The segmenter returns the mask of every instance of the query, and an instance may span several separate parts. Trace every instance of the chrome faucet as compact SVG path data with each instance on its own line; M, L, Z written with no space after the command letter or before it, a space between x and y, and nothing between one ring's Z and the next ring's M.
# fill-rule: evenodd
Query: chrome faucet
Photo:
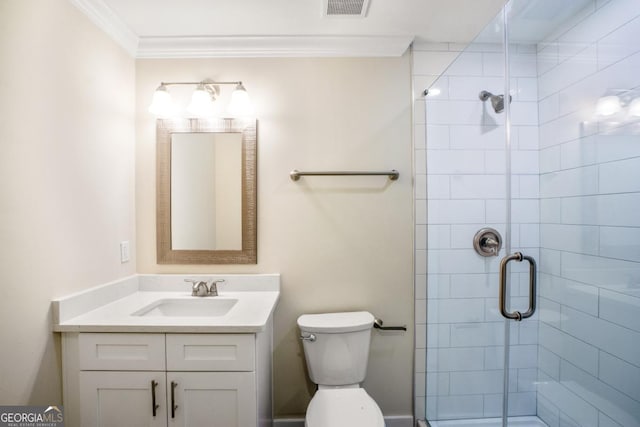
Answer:
M192 296L196 296L203 297L208 295L209 293L209 289L206 281L204 281L193 279L184 279L184 281L192 284Z
M184 279L184 281L192 284L192 296L202 297L211 296L218 296L217 283L224 282L224 279L214 280L209 286L207 281L205 281L194 279Z
M225 281L224 279L221 279L217 280L213 280L209 287L209 291L208 291L210 296L218 296L217 284Z

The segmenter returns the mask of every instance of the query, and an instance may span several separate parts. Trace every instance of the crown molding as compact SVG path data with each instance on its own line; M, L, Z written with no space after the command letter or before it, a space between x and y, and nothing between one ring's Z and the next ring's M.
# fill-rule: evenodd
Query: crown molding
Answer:
M140 37L136 58L228 58L251 57L387 57L400 56L406 51L413 39L411 36L232 36L221 36L217 37Z
M193 37L189 36L171 37L140 37L108 6L101 0L68 0L133 57L138 58L224 58L257 57L388 57L401 56L413 40L413 36L309 36L305 35L289 36L213 36Z
M136 33L131 30L118 15L101 0L68 0L89 18L96 26L102 30L134 58L137 53L139 38Z

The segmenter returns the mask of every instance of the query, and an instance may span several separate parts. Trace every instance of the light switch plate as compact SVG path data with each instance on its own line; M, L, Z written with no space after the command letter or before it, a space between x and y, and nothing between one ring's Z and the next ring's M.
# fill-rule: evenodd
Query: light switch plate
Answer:
M125 263L130 261L130 246L129 241L122 241L120 244L121 263Z

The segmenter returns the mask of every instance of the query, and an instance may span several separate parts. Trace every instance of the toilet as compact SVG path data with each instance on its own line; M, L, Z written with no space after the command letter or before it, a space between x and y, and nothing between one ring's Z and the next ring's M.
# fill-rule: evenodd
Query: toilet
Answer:
M365 379L369 354L370 339L374 318L370 312L352 312L317 314L308 314L300 316L297 321L301 334L309 376L318 388L307 408L305 423L306 427L385 427L383 415L377 404L359 384Z

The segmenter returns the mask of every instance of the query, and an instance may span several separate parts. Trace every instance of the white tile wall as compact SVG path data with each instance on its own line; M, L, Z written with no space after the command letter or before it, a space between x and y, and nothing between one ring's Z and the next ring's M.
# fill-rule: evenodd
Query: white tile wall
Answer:
M539 295L547 299L584 312L596 316L598 315L600 299L599 296L600 289L596 286L588 285L583 283L570 280L560 276L541 273L539 277Z
M640 333L640 326L637 319L640 318L640 297L633 296L600 288L599 291L599 316L603 319L617 324L633 330Z
M604 257L640 262L640 228L634 227L599 227L599 254Z
M598 98L616 89L636 89L640 84L639 68L640 64L640 1L612 0L597 3L563 30L559 30L538 49L538 88L540 100L540 192L541 214L540 241L541 251L540 300L538 414L549 426L640 426L640 265L640 222L637 210L640 206L640 128L636 122L620 115L609 119L595 116L595 104Z
M561 361L561 374L560 383L566 386L569 391L573 393L581 399L624 426L629 426L638 425L637 417L640 410L638 402L605 383L598 378L590 375L565 361Z
M598 51L598 64L600 70L631 55L637 51L637 47L627 41L632 40L638 40L640 37L640 18L635 18L629 22L616 29L616 30L597 41Z
M640 401L640 387L637 386L640 384L640 368L614 356L602 351L600 352L599 367L599 377L603 382L608 384L637 401Z
M598 410L570 390L561 382L551 380L545 381L545 376L541 374L538 389L538 399L546 403L555 411L559 412L559 418L564 418L570 420L576 420L573 425L577 427L598 427ZM542 419L550 425L568 425L553 423L552 419L544 418ZM539 412L539 416L545 414ZM542 400L540 395L543 396Z
M594 114L597 99L613 90L630 89L640 97L640 3L636 0L594 0L537 46L518 45L511 48L512 140L512 245L539 257L539 310L534 322L509 327L514 357L510 365L510 414L519 415L537 414L550 426L640 426L640 213L640 120L619 114L607 120ZM476 43L466 48L452 43L414 45L416 180L416 418L441 419L499 416L501 412L501 370L504 327L497 312L497 260L480 259L470 248L474 231L487 224L504 232L506 176L504 117L476 100L479 90L503 93L502 46ZM514 306L526 303L526 274L517 269L512 275ZM418 95L431 83L442 91L439 96L430 96L426 104Z
M499 45L482 44L462 53L434 84L441 90L440 95L426 98L426 142L417 142L416 179L426 179L427 184L416 183L416 198L420 214L426 209L427 275L417 266L416 283L429 279L423 294L421 286L416 285L416 309L418 326L428 334L416 348L416 417L424 418L425 401L428 419L436 419L496 416L501 412L501 404L504 326L497 309L498 259L479 257L472 248L473 234L486 225L496 228L505 236L506 202L506 171L504 114L496 114L477 98L481 90L504 93ZM520 217L512 229L512 242L525 244L536 253L539 242L539 186L537 81L535 72L536 50L533 46L521 47L514 66L512 115L515 125L512 132L513 209ZM535 383L537 356L537 323L535 327L515 325L510 332L518 360L512 366L511 388L514 402L512 414L529 415L535 413ZM434 64L448 56L446 48L455 49L459 47L437 45L431 59L425 49L413 59L418 63L413 73L434 73ZM513 296L522 294L519 273L513 273ZM424 236L424 225L419 221L416 235ZM416 244L417 253L421 258L424 246ZM423 114L424 100L417 110L417 115ZM521 298L513 303L525 306L526 300ZM415 75L414 84L424 81ZM426 382L423 361L426 356ZM416 87L417 94L425 88Z

